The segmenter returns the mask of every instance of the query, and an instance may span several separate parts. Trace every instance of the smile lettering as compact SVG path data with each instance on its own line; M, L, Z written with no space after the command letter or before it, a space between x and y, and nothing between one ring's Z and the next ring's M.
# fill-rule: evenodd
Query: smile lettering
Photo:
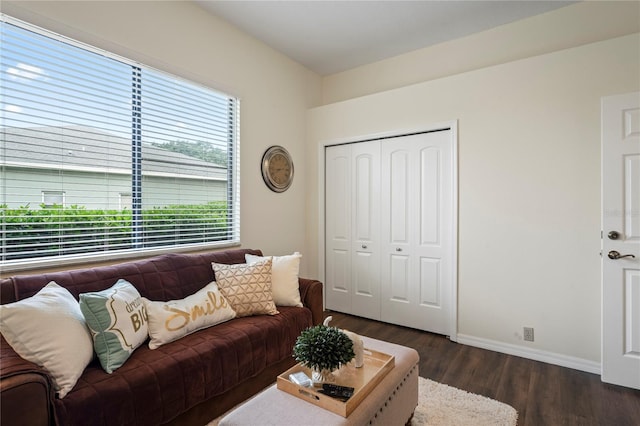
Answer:
M209 291L207 294L207 299L200 305L195 305L190 309L184 310L171 306L165 305L164 309L170 312L173 312L173 315L169 316L165 322L165 327L167 331L177 331L187 326L190 322L194 321L203 316L212 315L218 310L228 306L226 299L220 297L214 292Z

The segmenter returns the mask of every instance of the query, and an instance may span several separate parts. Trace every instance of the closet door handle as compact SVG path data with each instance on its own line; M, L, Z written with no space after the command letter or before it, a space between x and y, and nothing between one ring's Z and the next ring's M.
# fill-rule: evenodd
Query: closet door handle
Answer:
M401 252L402 250L402 248L398 247L395 249L397 252Z
M362 249L367 249L367 245L364 244L360 247L362 247Z

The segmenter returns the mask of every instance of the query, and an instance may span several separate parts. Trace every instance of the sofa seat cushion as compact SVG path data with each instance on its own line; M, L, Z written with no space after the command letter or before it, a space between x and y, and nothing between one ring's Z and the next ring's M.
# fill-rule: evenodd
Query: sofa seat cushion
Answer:
M281 307L280 315L243 317L202 330L153 350L144 345L137 349L123 366L109 375L95 361L89 365L72 391L63 399L55 399L57 424L72 425L155 425L164 423L201 402L227 391L245 380L258 374L268 366L292 356L292 348L297 338L304 329L312 325L311 311L307 308Z

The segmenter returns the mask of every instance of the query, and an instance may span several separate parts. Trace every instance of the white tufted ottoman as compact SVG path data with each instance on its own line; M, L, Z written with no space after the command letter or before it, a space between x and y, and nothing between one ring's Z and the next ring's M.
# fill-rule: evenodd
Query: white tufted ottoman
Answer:
M362 336L365 347L395 356L395 366L347 418L323 409L280 390L274 385L256 395L230 412L219 422L219 426L229 426L306 425L310 426L347 425L403 425L410 420L418 401L418 367L419 355L414 349Z

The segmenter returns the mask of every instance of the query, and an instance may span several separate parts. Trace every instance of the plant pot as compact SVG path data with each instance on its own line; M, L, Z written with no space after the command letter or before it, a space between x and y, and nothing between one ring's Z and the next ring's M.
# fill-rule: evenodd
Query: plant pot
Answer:
M322 387L322 383L335 383L335 377L332 370L326 369L321 370L312 370L312 382L315 387Z

